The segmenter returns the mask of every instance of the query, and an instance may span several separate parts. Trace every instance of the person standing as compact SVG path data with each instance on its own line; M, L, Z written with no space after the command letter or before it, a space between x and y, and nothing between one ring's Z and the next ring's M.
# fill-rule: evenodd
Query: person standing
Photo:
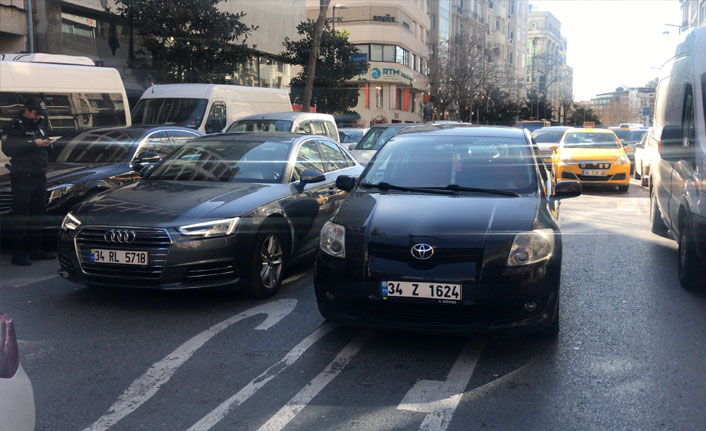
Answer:
M42 122L47 116L46 106L43 100L34 96L26 101L24 110L13 120L4 127L0 139L2 143L2 151L11 159L7 166L10 172L13 207L10 220L11 242L13 249L11 263L15 265L27 266L31 265L31 260L46 260L56 258L53 254L42 250L42 223L46 210L46 175L48 163L48 152L51 146L51 142L42 126Z

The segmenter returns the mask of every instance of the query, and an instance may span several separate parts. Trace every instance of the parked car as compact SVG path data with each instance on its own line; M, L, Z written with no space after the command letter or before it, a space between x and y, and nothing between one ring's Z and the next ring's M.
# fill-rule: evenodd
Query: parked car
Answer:
M383 125L377 125L369 129L368 131L355 146L351 145L349 148L354 157L363 165L366 165L378 150L391 138L402 131L411 127L419 127L419 124L387 124Z
M228 126L224 131L229 133L242 132L288 132L302 134L310 134L326 136L334 140L339 141L339 132L333 116L328 114L300 112L282 112L280 113L272 112L270 113L253 115L242 118Z
M20 362L20 355L13 322L6 314L0 314L0 431L35 431L35 406L32 385Z
M218 133L228 124L247 115L270 112L293 111L287 90L281 89L231 85L182 83L177 84L153 85L144 92L134 109L132 117L133 124L150 125L171 125L187 127L206 133Z
M629 191L630 169L631 164L622 145L615 134L611 130L586 128L573 128L566 131L559 145L553 147L554 152L552 156L552 169L556 181L565 180L577 180L584 184L608 186L616 186L621 191Z
M57 231L65 215L73 205L90 196L117 186L139 179L139 171L145 167L155 163L162 157L187 140L204 135L200 132L180 127L150 127L133 126L92 129L62 138L53 143L47 175L47 215L42 222L47 231ZM5 166L0 166L0 217L6 217L12 212L12 199L9 169Z
M58 252L62 276L74 282L91 285L168 289L187 289L203 287L244 288L253 297L273 296L281 285L284 267L314 253L321 227L338 209L345 193L334 188L338 175L358 176L363 168L332 139L320 136L273 133L239 133L205 136L192 141L175 151L144 175L143 179L91 198L74 207L65 218L59 235Z
M548 190L540 167L532 156L532 142L528 132L512 128L468 127L409 129L392 139L377 153L358 180L350 176L339 176L336 186L349 193L340 209L322 229L316 263L315 290L319 310L325 318L345 324L429 331L522 333L539 331L554 337L559 331L559 305L562 247L559 225L551 210L560 198L580 195L581 187L577 181L559 181L556 190Z
M634 157L635 146L642 140L643 136L647 133L648 129L646 128L634 128L629 130L623 142L624 149L627 155L631 162L631 173L633 173L635 169L635 155Z
M522 121L519 121L512 126L518 128L527 130L531 133L542 128L551 126L551 122L546 120L526 120Z
M650 128L647 133L643 134L641 140L635 146L634 155L635 159L634 164L634 170L633 177L641 180L641 186L647 186L649 181L649 172L652 158L657 154L657 149L651 137L654 128Z
M544 127L533 132L532 135L536 143L543 161L547 168L551 169L552 164L551 157L553 153L552 148L554 146L558 146L564 134L564 132L570 128L565 126L552 126L548 127Z
M609 127L608 130L612 131L617 137L621 143L623 143L627 137L628 133L630 132L630 128L626 127Z
M690 30L676 49L675 56L662 66L659 83L656 91L654 132L650 138L658 150L650 167L650 191L651 203L650 220L652 232L673 238L678 242L678 273L681 284L686 288L703 288L706 284L706 192L704 186L706 182L706 138L705 134L706 114L706 34L706 27L699 27Z
M357 144L364 135L369 129L367 128L339 128L338 130L340 143L346 145L351 146L348 144Z

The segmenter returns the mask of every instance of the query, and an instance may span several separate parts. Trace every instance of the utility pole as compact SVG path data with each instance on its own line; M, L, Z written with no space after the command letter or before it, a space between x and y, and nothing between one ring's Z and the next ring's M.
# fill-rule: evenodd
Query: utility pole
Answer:
M32 0L27 0L27 16L28 38L28 49L29 53L34 53L34 41L33 32L34 34L33 23Z

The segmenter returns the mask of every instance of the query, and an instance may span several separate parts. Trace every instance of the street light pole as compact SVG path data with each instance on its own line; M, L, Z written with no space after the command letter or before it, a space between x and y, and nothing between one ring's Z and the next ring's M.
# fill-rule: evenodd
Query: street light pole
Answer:
M335 36L335 24L336 20L335 13L336 9L347 9L348 7L347 5L343 4L334 4L332 8L332 30Z

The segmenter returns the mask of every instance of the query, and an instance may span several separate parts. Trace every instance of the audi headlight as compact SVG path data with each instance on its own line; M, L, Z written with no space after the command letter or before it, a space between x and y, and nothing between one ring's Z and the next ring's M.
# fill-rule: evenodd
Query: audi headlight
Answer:
M72 231L77 229L81 225L81 221L77 218L69 211L64 218L61 225L61 230L66 231Z
M627 156L623 154L616 159L614 163L615 166L624 166L629 164L630 162Z
M48 189L49 195L49 203L59 199L63 197L73 190L74 186L73 184L62 184L60 185L54 186Z
M329 221L323 227L320 235L319 244L322 251L332 256L340 258L345 258L345 227Z
M176 229L183 235L204 238L208 238L220 236L230 235L234 232L240 217L236 217L234 218L218 220L188 225L181 226Z
M508 258L507 263L507 267L514 267L527 265L539 262L548 259L553 255L554 247L554 233L552 229L540 229L521 233L515 236Z
M567 154L565 154L560 156L560 163L563 164L570 164L575 163L575 161L571 155Z

